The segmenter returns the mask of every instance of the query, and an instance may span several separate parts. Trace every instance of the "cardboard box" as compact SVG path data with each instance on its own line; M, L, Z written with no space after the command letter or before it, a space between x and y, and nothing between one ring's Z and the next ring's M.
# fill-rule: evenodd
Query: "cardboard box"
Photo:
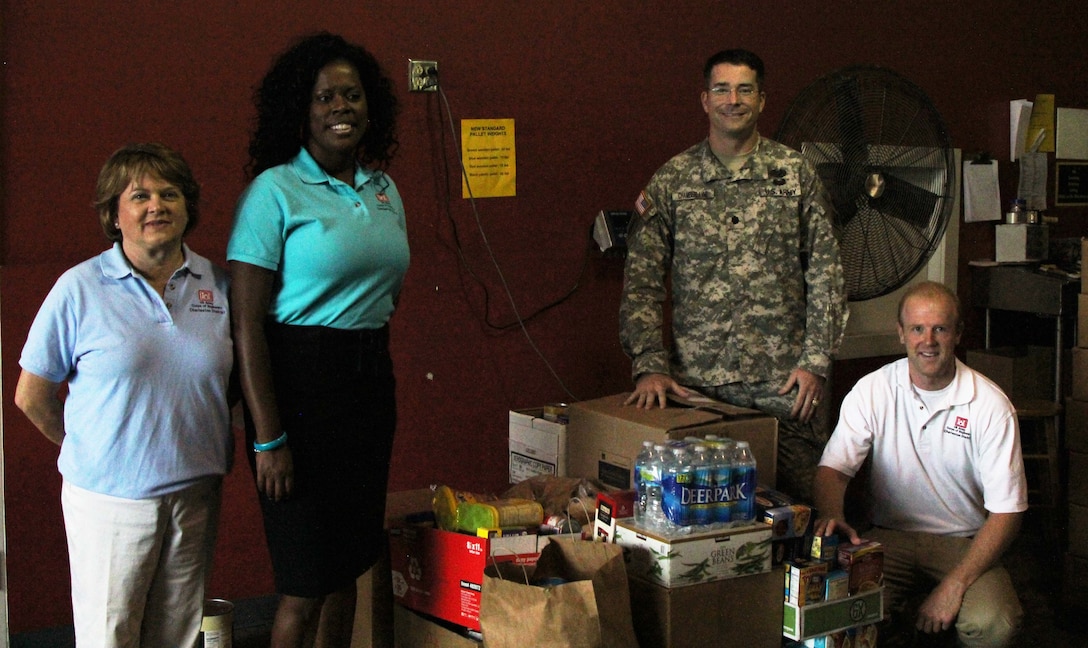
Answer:
M765 510L762 519L764 523L770 525L772 529L772 538L778 540L805 536L810 533L814 520L811 507L804 504L794 504L785 506L770 508Z
M1083 292L1078 295L1077 324L1076 336L1077 334L1076 347L1088 347L1088 293ZM1082 270L1082 282L1085 280ZM1088 270L1087 266L1084 270Z
M1088 273L1085 272L1086 268L1084 262L1088 257L1088 238L1081 238L1081 293L1088 293Z
M1072 365L1071 396L1075 399L1088 401L1088 348L1083 348L1077 347L1072 349Z
M834 632L856 626L866 625L878 622L883 618L883 587L873 590L869 590L843 599L808 605L802 607L784 602L783 615L782 634L789 639L802 640Z
M772 567L776 567L788 561L808 557L810 548L804 537L795 537L794 538L776 539L772 539Z
M1012 401L1023 400L1054 400L1054 351L1053 347L1035 346L1022 346L1020 347L1000 347L989 349L968 350L966 354L966 364L987 377L998 385Z
M633 488L631 476L634 461L644 440L660 441L712 434L749 442L757 462L757 478L759 483L773 487L776 480L777 420L754 409L736 407L703 398L671 401L668 408L643 409L624 405L627 393L571 404L569 409L568 438L568 475L601 479L604 483L623 490Z
M479 620L480 602L484 568L495 562L512 562L534 566L539 555L540 539L537 535L507 536L489 539L422 526L405 526L389 529L389 539L394 601L408 608L474 630L480 630Z
M995 261L999 263L1012 262L1040 261L1046 259L1048 255L1048 229L1046 225L1034 224L1003 224L995 225L996 234L995 239Z
M618 520L614 542L623 546L629 575L666 587L682 587L771 571L771 528L761 522L722 530L688 534L667 538L637 526L632 518Z
M837 556L838 568L848 571L848 590L851 595L877 588L883 585L884 547L878 541L864 540L861 544L857 545L846 543L840 543Z
M1063 562L1064 569L1062 587L1062 597L1068 607L1073 608L1084 609L1088 608L1088 558L1066 552Z
M790 642L788 647L819 648L850 648L859 646L870 647L876 647L878 638L878 627L876 623L863 626L857 626L825 635L809 638L802 642Z
M833 534L825 536L814 535L811 540L809 557L815 560L830 561L835 561L837 556L837 552L840 541L838 535Z
M639 645L648 648L685 648L723 645L760 647L780 645L782 629L782 573L777 571L679 588L667 588L635 578L629 578L634 626Z
M1068 526L1067 545L1070 554L1083 558L1088 558L1088 507L1071 503L1068 506Z
M394 627L395 645L400 646L439 648L480 648L481 644L471 638L462 635L440 625L433 620L401 606L396 604L393 617Z
M1068 468L1067 472L1068 478L1068 499L1069 503L1088 507L1088 453L1069 451L1068 456Z
M849 574L844 570L838 569L830 570L825 579L824 601L833 601L845 598L849 596Z
M785 574L784 582L785 592L784 600L799 607L824 602L825 584L829 566L827 562L801 558L786 562L784 570Z
M519 483L534 476L543 474L563 477L567 475L567 424L560 422L544 419L544 407L509 411L509 460L510 484Z
M1065 444L1067 449L1082 452L1088 452L1088 401L1067 398L1064 403L1064 426Z
M635 492L631 490L612 492L599 492L596 497L596 511L594 517L594 526L592 539L610 543L614 537L617 523L619 519L633 517L635 513Z

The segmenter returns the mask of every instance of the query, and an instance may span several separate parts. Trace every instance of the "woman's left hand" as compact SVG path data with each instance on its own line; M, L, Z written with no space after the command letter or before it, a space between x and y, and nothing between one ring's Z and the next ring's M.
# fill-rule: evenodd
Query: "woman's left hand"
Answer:
M293 489L293 460L289 447L285 445L273 450L256 453L256 483L258 491L275 503L288 497Z

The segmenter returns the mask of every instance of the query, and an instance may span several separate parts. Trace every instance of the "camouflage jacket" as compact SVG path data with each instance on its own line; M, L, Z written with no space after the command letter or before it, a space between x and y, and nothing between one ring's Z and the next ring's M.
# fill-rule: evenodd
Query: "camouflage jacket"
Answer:
M625 352L632 358L633 377L650 372L669 374L683 385L708 386L740 382L783 381L796 366L826 377L832 357L839 347L848 314L838 245L833 232L830 200L812 165L795 150L763 138L740 170L733 174L715 157L706 140L671 159L657 171L638 199L628 234L628 253L620 312L620 338ZM671 297L671 349L666 347L664 319L666 297Z

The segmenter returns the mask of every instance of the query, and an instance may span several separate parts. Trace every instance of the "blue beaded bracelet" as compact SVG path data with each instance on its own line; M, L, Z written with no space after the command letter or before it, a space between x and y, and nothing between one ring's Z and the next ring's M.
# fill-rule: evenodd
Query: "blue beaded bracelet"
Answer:
M287 440L287 433L283 432L280 437L265 443L254 442L253 447L255 452L264 452L274 450L284 445Z

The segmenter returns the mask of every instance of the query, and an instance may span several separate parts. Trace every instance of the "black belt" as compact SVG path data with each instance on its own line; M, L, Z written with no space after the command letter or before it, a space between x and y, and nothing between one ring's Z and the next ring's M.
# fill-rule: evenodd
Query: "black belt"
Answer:
M321 326L292 325L273 322L266 322L266 334L269 338L285 342L300 343L313 343L323 346L348 346L372 350L383 350L388 348L389 334L388 324L376 329L339 329Z

